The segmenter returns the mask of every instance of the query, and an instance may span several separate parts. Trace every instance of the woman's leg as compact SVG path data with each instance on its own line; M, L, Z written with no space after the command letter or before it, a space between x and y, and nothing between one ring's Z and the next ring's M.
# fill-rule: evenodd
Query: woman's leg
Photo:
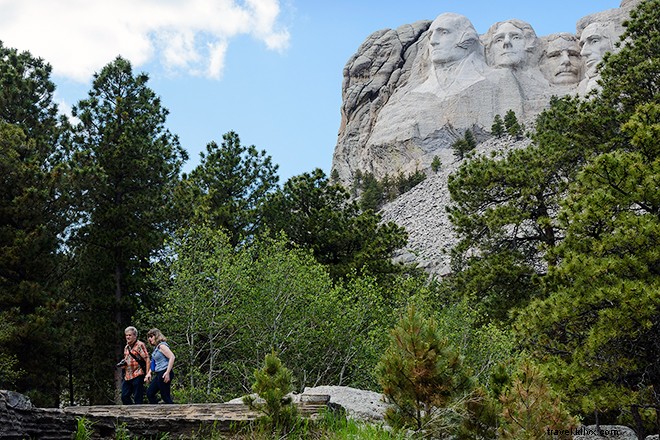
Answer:
M170 375L170 382L165 382L162 377L163 373L159 374L160 380L160 390L162 399L164 403L169 404L173 403L171 396L171 384L175 373L171 370Z

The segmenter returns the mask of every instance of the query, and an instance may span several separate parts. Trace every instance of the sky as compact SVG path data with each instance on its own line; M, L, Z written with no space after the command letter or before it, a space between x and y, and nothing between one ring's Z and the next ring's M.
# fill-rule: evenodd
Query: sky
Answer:
M244 146L252 145L266 152L279 167L278 173L281 184L291 177L320 168L329 175L340 122L342 74L345 64L370 34L381 29L394 28L420 20L432 20L444 11L467 15L480 35L496 22L516 17L529 22L540 37L557 32L574 32L577 21L583 16L619 6L621 0L554 0L550 1L474 0L187 0L0 0L0 40L5 45L42 58L53 67L52 81L56 84L55 100L65 113L89 92L93 75L120 55L132 62L134 73L146 72L150 79L148 85L161 99L161 104L170 111L165 127L177 135L190 157L184 168L187 173L200 163L200 155L210 141L221 142L223 134L235 130Z

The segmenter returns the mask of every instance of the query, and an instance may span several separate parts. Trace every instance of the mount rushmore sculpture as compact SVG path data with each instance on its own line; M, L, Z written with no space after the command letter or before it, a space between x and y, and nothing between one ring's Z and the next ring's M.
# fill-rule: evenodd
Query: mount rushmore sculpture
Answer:
M333 159L333 169L344 183L351 183L357 171L373 173L376 178L428 169L436 156L444 162L452 159L451 144L470 129L478 140L487 138L496 115L504 116L511 109L520 121L529 122L548 106L551 96L578 95L587 96L590 91L598 88L598 65L607 51L616 51L616 44L624 30L623 23L630 11L640 0L624 0L619 8L596 13L580 19L576 26L576 34L558 33L542 37L537 36L532 25L521 20L511 19L493 24L483 35L479 35L467 17L453 13L442 13L433 21L422 21L392 29L378 31L370 35L348 62L344 70L342 119Z

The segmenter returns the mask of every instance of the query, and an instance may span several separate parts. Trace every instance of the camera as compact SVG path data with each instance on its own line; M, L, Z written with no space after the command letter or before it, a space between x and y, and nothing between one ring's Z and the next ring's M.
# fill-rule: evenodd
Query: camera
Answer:
M116 364L117 369L118 368L121 368L125 366L127 363L128 362L124 359L121 360L121 361Z

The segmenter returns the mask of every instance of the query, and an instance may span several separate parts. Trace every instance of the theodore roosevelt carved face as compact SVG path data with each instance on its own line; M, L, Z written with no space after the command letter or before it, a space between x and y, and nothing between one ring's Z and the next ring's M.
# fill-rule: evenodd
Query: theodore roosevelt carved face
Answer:
M580 50L577 38L571 34L565 33L549 35L546 49L540 63L540 68L545 77L550 83L559 85L572 84L579 82L581 69L581 59Z

